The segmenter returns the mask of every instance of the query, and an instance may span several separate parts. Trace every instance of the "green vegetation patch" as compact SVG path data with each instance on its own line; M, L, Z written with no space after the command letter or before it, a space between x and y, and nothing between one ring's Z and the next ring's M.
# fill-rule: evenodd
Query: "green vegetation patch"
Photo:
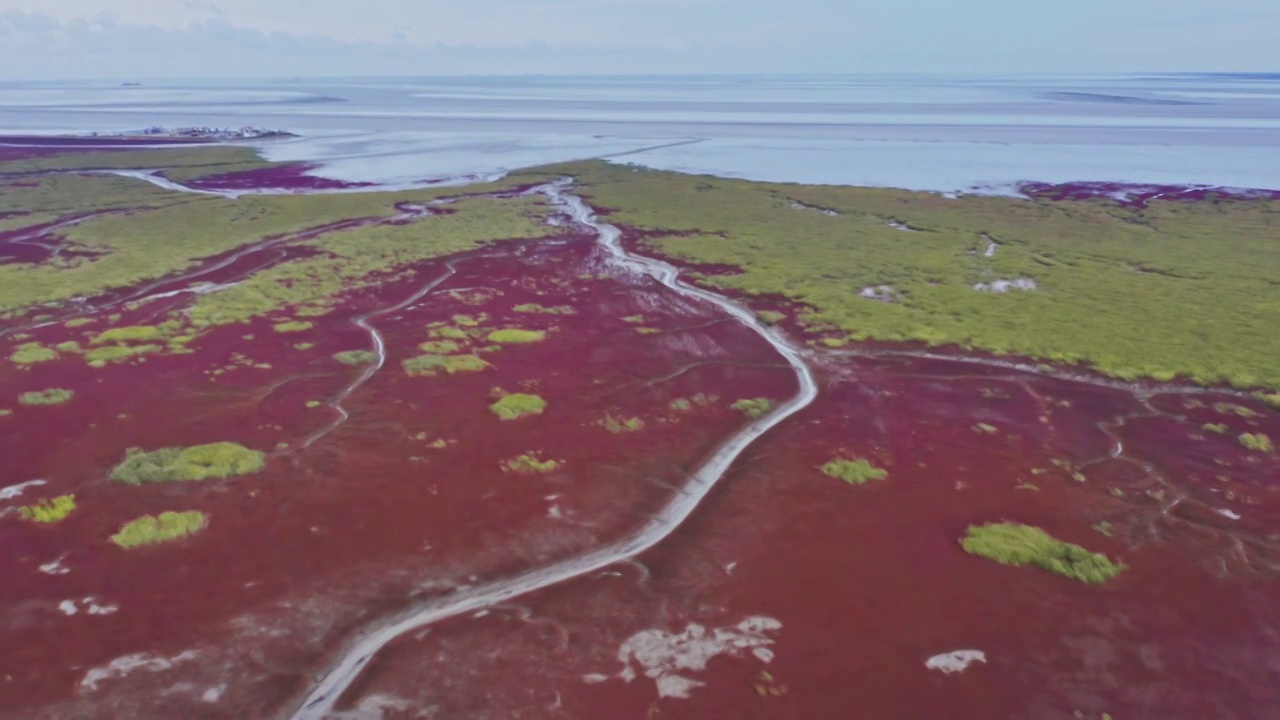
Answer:
M787 317L784 313L773 311L761 311L756 313L756 316L759 321L764 324L770 326L776 325Z
M71 329L77 328L94 323L96 319L88 317L81 317L79 318L74 318L64 323L64 327Z
M603 419L596 423L611 433L616 434L634 432L644 429L645 425L644 421L638 417L623 417L609 411Z
M843 480L847 483L861 485L870 480L881 480L886 478L888 474L886 470L875 466L865 459L835 459L823 465L820 470L828 476Z
M273 330L280 333L289 333L302 332L310 329L315 326L312 322L306 321L295 321L297 320L277 323L273 325Z
M16 364L23 365L35 364L54 360L58 358L58 353L53 349L46 347L36 341L19 345L11 355L9 359Z
M360 365L371 364L377 361L378 355L372 351L364 350L353 350L336 353L333 357L337 362L347 365Z
M463 372L477 372L490 367L489 363L476 355L441 355L427 354L402 361L402 366L406 373L415 376L435 376L441 369L452 374Z
M545 331L510 328L492 331L487 335L487 339L491 342L502 344L523 344L539 342L545 339L546 335Z
M117 363L136 357L149 354L158 353L164 350L164 346L156 344L144 344L142 345L112 345L96 348L85 352L84 358L92 367L104 367L108 362Z
M76 508L75 495L68 494L19 508L20 515L26 520L42 523L54 523L59 522L69 516Z
M140 342L161 339L167 335L166 329L158 326L126 326L107 330L98 334L90 341L90 345L102 345L108 343L131 342Z
M130 450L125 459L112 470L111 479L135 485L155 482L178 481L195 481L213 478L227 478L258 472L265 467L265 454L232 442L219 442L188 447L173 447L147 452L136 449Z
M708 275L698 281L718 288L760 296L782 295L804 306L797 319L816 332L841 333L852 340L902 341L961 347L1086 366L1119 378L1184 377L1203 384L1226 382L1241 388L1280 388L1280 286L1273 281L1280 275L1280 201L1152 202L1143 208L1125 207L1108 200L1070 202L973 195L945 199L934 193L875 188L785 185L657 171L593 161L538 169L574 175L595 204L611 210L610 219L646 231L650 248L689 263L736 266L742 273ZM1036 289L1007 292L980 291L975 287L1020 278L1034 279ZM893 286L896 302L881 302L861 296L860 289ZM793 212L793 202L833 209L839 216ZM986 257L984 235L1000 239L997 253ZM904 232L889 226L889 218L930 232Z
M572 306L564 305L550 307L535 303L525 303L513 307L514 312L540 314L563 315L571 315L577 312Z
M1202 426L1205 431L1221 434L1226 434L1230 431L1228 425L1224 423L1207 423Z
M208 515L198 511L175 512L167 511L155 516L147 515L124 524L118 532L110 537L113 543L125 549L175 540L204 530L208 525Z
M1102 583L1118 575L1126 566L1112 561L1105 555L1091 552L1080 546L1060 541L1038 528L1015 523L1003 522L969 527L966 537L961 540L961 545L966 552L988 558L1007 565L1018 566L1032 565L1086 583Z
M1217 403L1213 406L1216 411L1223 414L1231 414L1246 418L1256 418L1261 414L1249 408L1231 403Z
M554 471L563 465L563 461L552 459L542 459L541 454L536 452L523 454L502 463L502 470L524 474L542 474Z
M502 420L506 421L513 420L530 415L538 415L543 413L547 405L544 399L536 395L521 393L513 393L504 396L489 406L490 410Z
M75 392L69 389L51 388L46 390L25 392L18 396L19 403L25 406L56 405L67 402L74 398Z
M767 398L756 398L752 399L741 399L735 402L729 407L742 412L752 419L756 419L768 413L773 407L773 401Z
M426 353L437 354L448 354L456 352L460 349L460 345L456 342L451 340L436 340L423 343L418 347Z
M466 340L470 336L463 330L456 327L440 327L431 330L429 334L433 337L443 338L455 340Z
M1251 450L1268 453L1274 452L1274 446L1271 440L1267 435L1260 433L1247 433L1240 435L1238 439L1241 445Z

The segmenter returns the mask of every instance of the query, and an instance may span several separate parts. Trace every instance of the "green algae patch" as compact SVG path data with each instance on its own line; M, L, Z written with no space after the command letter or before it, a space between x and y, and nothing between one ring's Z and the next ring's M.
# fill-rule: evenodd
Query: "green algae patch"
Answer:
M20 344L9 357L12 362L19 365L30 365L55 360L59 357L56 351L37 342Z
M502 463L502 469L506 472L513 472L523 474L544 474L554 471L563 465L563 461L554 459L542 459L541 454L537 452L525 453Z
M67 402L74 398L75 392L69 389L51 388L46 390L25 392L18 396L19 403L25 406L55 405Z
M111 539L117 546L127 549L176 540L204 530L208 525L208 515L198 511L175 512L167 511L155 516L147 515L126 523Z
M842 480L849 484L863 485L870 480L881 480L886 478L888 474L886 470L875 466L865 459L835 459L821 466L821 471L828 476Z
M23 519L34 522L43 523L57 523L69 516L76 508L75 495L68 494L19 508L19 513Z
M315 326L312 322L306 321L286 321L273 325L273 330L279 333L289 333L302 332L310 329Z
M501 344L525 344L539 342L545 339L546 335L545 331L518 329L512 328L507 329L502 329L491 332L487 335L487 339L491 342Z
M1268 453L1274 452L1274 445L1267 435L1260 433L1246 433L1239 436L1238 441L1245 447L1251 450Z
M149 452L130 450L125 459L112 470L111 478L128 484L138 485L146 483L174 481L195 481L213 478L223 479L258 472L265 467L265 454L232 442L219 442L197 446L164 448Z
M461 348L457 342L450 340L435 340L422 343L419 347L422 351L432 354L450 354L458 351Z
M402 361L402 366L406 373L413 376L433 376L442 370L452 374L464 372L478 372L490 367L489 363L476 355L441 355L427 354Z
M538 415L543 413L547 405L544 399L536 395L521 393L513 393L504 396L490 406L490 410L498 416L501 420L508 421L531 415Z
M733 403L730 407L735 410L742 412L752 419L756 419L768 413L773 407L773 402L767 398L756 398L752 399L741 399Z
M354 350L340 352L333 355L333 359L341 364L350 365L359 365L370 364L376 362L378 358L377 354L371 351L365 350Z
M1118 575L1126 566L1112 561L1105 555L1089 551L1080 546L1057 540L1041 529L1016 523L1004 522L969 527L966 537L961 540L961 545L966 552L984 557L1006 565L1019 566L1031 565L1089 584L1103 583Z

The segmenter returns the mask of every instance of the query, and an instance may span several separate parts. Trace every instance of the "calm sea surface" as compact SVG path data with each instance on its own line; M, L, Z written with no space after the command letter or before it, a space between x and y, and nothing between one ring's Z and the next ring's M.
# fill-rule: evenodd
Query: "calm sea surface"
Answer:
M244 81L148 82L129 88L116 83L0 84L0 132L119 131L154 125L265 126L293 131L304 137L264 145L271 159L322 161L324 175L397 184L492 174L545 162L600 156L654 167L767 180L889 186L934 190L1002 192L1021 180L1060 182L1083 180L1215 185L1280 189L1280 75L1155 75L1147 76L883 76L490 77Z

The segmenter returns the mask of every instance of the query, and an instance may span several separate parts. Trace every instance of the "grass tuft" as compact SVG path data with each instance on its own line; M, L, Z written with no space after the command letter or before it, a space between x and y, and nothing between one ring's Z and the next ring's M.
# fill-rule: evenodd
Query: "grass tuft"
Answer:
M26 406L54 405L64 403L73 399L75 395L74 391L60 388L53 388L40 391L23 392L18 398L19 403Z
M1207 423L1202 426L1205 431L1221 434L1226 434L1230 431L1228 425L1224 423Z
M543 413L547 405L544 399L536 395L521 393L514 393L503 396L489 407L500 419L506 421L513 420L530 415L538 415Z
M376 362L378 358L377 354L371 351L364 350L341 351L333 356L334 360L342 364L349 365L359 365L370 364Z
M198 511L175 512L169 511L155 516L147 515L126 523L111 539L119 547L127 549L145 545L154 544L175 540L204 530L208 524L208 515Z
M42 523L53 523L60 522L76 509L75 495L69 494L38 502L35 504L18 508L20 515L26 520Z
M30 342L18 346L9 358L13 363L21 365L27 365L51 361L57 359L58 355L56 351L37 342Z
M441 355L427 354L402 361L402 366L406 373L413 376L435 376L441 369L452 374L463 372L478 372L490 367L489 363L476 355Z
M1239 436L1238 441L1245 447L1251 450L1268 453L1274 452L1274 445L1267 435L1260 433L1246 433Z
M886 478L888 474L886 470L875 466L865 459L850 460L846 459L835 459L823 465L820 471L831 477L841 479L847 483L861 485L870 480L881 480Z
M524 474L542 474L554 471L563 465L563 461L552 459L543 460L538 452L530 452L502 462L502 467L504 471L514 472Z
M741 399L733 403L730 407L735 410L743 412L751 419L756 419L768 413L773 407L773 402L767 398L756 398L752 399Z
M457 342L450 340L436 340L422 343L419 347L423 352L434 354L450 354L458 351L460 347Z
M538 342L544 340L547 333L543 331L510 328L492 331L487 335L487 339L491 342L501 344L524 344Z
M111 474L112 479L134 485L146 483L172 481L196 481L211 478L226 478L259 472L265 465L265 454L231 442L219 442L188 447L172 447L146 452L135 449L130 451L122 462L114 468Z
M1105 555L1091 552L1080 546L1060 541L1038 528L1015 523L1003 522L969 527L966 537L960 541L965 551L1011 566L1031 565L1089 584L1103 583L1119 574L1126 566L1112 561Z
M288 321L274 324L273 328L276 332L283 333L289 333L302 332L310 329L315 326L312 322L306 321Z

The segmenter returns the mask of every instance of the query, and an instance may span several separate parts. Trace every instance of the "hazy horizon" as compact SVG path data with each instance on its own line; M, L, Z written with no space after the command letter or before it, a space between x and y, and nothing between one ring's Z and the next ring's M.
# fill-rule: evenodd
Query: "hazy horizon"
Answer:
M1259 72L1280 71L1280 52L1273 40L1280 32L1280 7L1269 0L1222 0L1209 10L1152 0L1082 0L1067 7L1031 7L1009 0L980 0L962 5L936 0L859 7L827 0L801 0L785 8L758 0L637 0L626 2L478 0L461 4L374 0L356 5L320 0L304 11L247 0L121 0L63 0L54 11L38 0L0 0L0 80L152 79L500 75L834 74L1105 73Z

